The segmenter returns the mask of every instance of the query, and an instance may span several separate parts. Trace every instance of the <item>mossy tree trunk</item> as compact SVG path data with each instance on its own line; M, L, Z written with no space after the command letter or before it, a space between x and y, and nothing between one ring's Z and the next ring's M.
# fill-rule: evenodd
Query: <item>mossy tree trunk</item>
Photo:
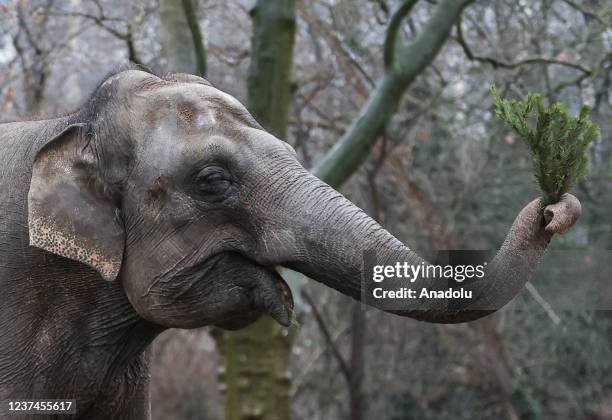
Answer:
M291 100L291 72L295 31L295 0L258 0L250 13L253 20L253 35L251 57L248 78L248 107L250 111L262 126L280 138L285 139L287 129L288 111Z
M168 71L196 74L204 77L206 73L206 51L196 12L196 0L160 0L159 12L160 22L160 38L163 56L167 59ZM187 48L190 44L194 48Z
M224 397L225 420L285 420L289 418L289 412L291 383L287 371L292 344L292 334L269 317L265 316L246 328L238 331L214 331L218 349L223 359L223 366L220 370L219 379Z
M224 392L226 420L284 420L289 418L290 400L290 382L287 371L292 344L292 333L266 315L250 326L240 331L216 333L217 343L224 362L220 377ZM261 125L280 138L286 138L288 111L291 99L291 69L295 27L295 0L258 0L251 12L254 27L251 60L248 78L248 108Z

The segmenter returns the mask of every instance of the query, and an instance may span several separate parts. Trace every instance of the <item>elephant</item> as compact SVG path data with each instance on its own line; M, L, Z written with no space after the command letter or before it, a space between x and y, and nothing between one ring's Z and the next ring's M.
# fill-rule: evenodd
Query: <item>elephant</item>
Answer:
M76 419L150 418L148 346L159 333L170 328L195 328L212 325L228 329L242 328L266 313L285 326L291 322L293 302L290 290L276 269L286 266L357 300L363 299L364 253L374 250L381 265L403 260L418 265L426 262L333 188L302 167L292 147L264 130L240 102L202 78L185 74L156 75L133 67L107 76L80 108L59 118L0 123L0 400L23 398L76 399ZM513 223L502 246L487 267L484 278L465 285L474 291L474 299L462 306L442 299L404 302L405 306L380 309L422 321L438 323L466 322L487 315L511 300L534 273L554 233L565 233L580 216L580 202L566 193L559 202L545 207L539 198L524 206ZM419 278L421 285L431 285L432 279Z

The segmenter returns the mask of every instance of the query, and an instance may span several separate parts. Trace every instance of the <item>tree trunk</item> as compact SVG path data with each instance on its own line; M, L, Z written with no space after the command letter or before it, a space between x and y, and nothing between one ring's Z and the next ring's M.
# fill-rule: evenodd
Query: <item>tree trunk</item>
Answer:
M206 72L206 52L203 42L203 38L196 15L194 0L160 0L159 12L160 22L160 38L163 56L167 59L167 67L169 71L196 74L204 76ZM186 47L193 46L193 48Z
M216 331L215 336L220 354L225 365L220 371L219 379L224 397L225 420L285 420L289 418L289 400L291 384L287 371L292 344L293 335L285 328L276 323L272 318L265 316L246 328L238 331Z
M361 420L365 417L363 400L364 396L362 390L363 379L365 370L365 361L364 356L366 337L366 327L365 310L362 303L354 301L352 305L351 336L350 380L349 387L349 420Z
M250 111L262 126L277 136L284 139L286 135L288 116L288 111L291 99L291 73L295 28L295 5L294 0L258 0L251 12L254 28L251 56L248 78L248 106Z
M271 317L265 316L241 331L217 333L217 343L225 363L220 380L224 383L225 413L226 420L284 420L289 418L290 404L290 382L287 371L292 346L293 336L289 330L280 326ZM248 108L261 125L278 137L285 138L291 97L291 69L295 27L295 0L258 0L251 13L254 27L251 60L248 78Z

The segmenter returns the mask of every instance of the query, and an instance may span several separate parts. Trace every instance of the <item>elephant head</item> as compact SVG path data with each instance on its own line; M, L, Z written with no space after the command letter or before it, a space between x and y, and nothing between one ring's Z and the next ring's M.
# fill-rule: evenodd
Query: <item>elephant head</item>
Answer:
M131 69L108 78L98 87L86 105L70 117L67 127L39 151L34 162L28 202L30 243L47 251L92 266L106 281L120 281L133 307L141 317L165 327L194 327L213 324L229 328L242 327L266 312L285 325L291 318L292 298L288 288L273 267L287 266L354 298L361 299L364 271L363 254L374 250L380 264L407 261L414 265L425 262L339 193L307 171L299 163L291 146L266 132L237 100L195 76L175 75L164 78ZM515 221L501 250L487 267L485 278L470 284L476 297L461 307L450 306L448 301L414 300L390 311L430 322L456 322L476 318L502 306L518 292L535 269L553 233L566 231L576 220L581 210L578 200L567 194L560 203L544 208L538 199L525 207ZM418 279L423 287L432 280Z

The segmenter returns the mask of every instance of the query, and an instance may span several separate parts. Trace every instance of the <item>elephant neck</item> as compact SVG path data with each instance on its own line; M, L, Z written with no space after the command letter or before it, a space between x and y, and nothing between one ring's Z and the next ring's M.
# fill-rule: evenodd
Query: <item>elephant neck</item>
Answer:
M98 340L91 340L76 361L79 371L78 375L84 377L90 384L92 392L80 402L79 418L88 419L106 419L116 417L138 420L150 418L149 384L150 380L150 354L149 346L153 339L161 332L160 328L143 320L129 322L119 327L120 333L111 331L118 326L107 324L107 336ZM80 389L72 389L78 404L81 394ZM118 320L121 324L126 321ZM101 340L100 344L95 343Z
M83 312L84 316L73 320L69 315L64 318L73 338L66 337L67 342L63 350L65 357L54 360L64 360L56 368L53 382L71 384L73 388L67 392L76 398L80 417L90 419L120 417L138 420L149 418L149 381L150 375L149 346L155 337L164 329L139 317L127 299L119 281L110 284L105 282L96 275L87 282L92 286L89 298L74 306L83 310L87 304L91 308ZM62 375L66 380L57 381ZM84 396L83 389L89 389Z
M80 264L49 254L39 256L46 261L45 273L30 268L26 277L12 283L21 285L12 295L17 305L0 311L4 315L13 316L12 324L0 322L0 331L9 339L0 341L0 397L76 399L77 417L90 419L119 417L138 420L149 418L149 360L147 347L163 328L139 317L129 302L119 281L107 283L90 269ZM15 317L15 313L22 313L22 317Z

